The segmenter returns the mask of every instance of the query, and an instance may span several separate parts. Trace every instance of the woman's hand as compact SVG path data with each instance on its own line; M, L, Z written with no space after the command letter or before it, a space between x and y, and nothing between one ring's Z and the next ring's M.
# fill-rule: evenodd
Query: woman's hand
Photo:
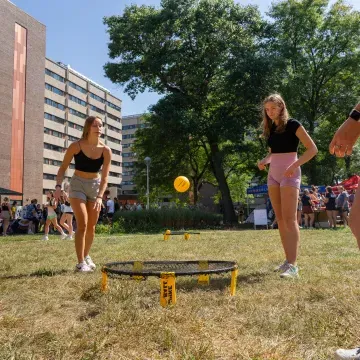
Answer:
M55 188L54 197L57 201L58 200L60 199L61 193L61 187L58 186Z
M294 174L295 170L299 167L293 164L289 166L286 170L284 174L284 176L289 178L294 177Z
M261 170L265 170L266 168L266 164L264 163L264 159L263 159L259 161L258 161L257 165L260 171Z
M102 206L102 197L98 196L95 201L94 206L94 208L96 211L100 211Z

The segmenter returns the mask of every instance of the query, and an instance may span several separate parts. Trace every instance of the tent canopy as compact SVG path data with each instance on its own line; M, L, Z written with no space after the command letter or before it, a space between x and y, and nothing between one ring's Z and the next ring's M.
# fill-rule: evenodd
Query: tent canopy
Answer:
M268 187L265 183L264 185L261 185L250 187L247 189L247 194L264 194L268 193ZM319 192L323 193L324 191L325 193L325 186L318 186ZM308 185L301 185L301 190L303 190L307 188L309 189L312 187Z
M0 187L0 195L7 195L11 196L9 195L20 196L24 194L22 193L8 189Z

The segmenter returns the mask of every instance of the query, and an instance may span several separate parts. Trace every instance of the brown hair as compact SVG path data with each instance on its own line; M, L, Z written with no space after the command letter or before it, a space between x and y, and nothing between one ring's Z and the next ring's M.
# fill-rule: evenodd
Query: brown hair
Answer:
M90 128L95 120L98 119L102 121L102 119L100 117L96 116L90 116L86 118L84 126L82 135L82 139L87 139L88 136L90 132Z
M276 132L279 133L284 132L289 116L285 102L281 96L282 95L276 94L272 94L266 98L263 102L262 107L263 122L262 123L263 131L263 135L266 139L270 136L270 132L273 122L267 114L265 108L266 103L270 102L275 103L282 108L279 118L279 124L277 127Z

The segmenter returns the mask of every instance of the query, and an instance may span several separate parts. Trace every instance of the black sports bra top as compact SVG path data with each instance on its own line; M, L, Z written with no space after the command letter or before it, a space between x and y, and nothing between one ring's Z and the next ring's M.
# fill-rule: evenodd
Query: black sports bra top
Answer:
M86 156L83 152L81 148L80 143L78 143L80 148L80 152L74 155L75 165L75 170L79 170L79 171L91 173L95 173L99 172L100 169L103 164L104 160L103 152L101 156L101 157L96 159L92 159Z

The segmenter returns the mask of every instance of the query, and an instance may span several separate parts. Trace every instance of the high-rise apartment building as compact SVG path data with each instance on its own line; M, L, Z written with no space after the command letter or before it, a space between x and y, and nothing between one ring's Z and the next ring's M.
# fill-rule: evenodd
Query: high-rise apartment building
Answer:
M125 116L122 119L123 140L122 144L123 152L123 166L122 189L122 194L127 195L135 194L137 193L133 179L134 171L134 165L137 160L136 155L133 150L132 146L136 138L136 133L137 129L145 127L144 122L142 118L143 114L139 114L135 115Z
M104 126L103 140L112 150L113 154L109 177L109 188L115 188L114 195L120 187L122 172L122 157L121 100L112 95L108 90L71 68L59 62L55 62L45 57L46 27L7 0L0 0L0 40L0 132L1 140L0 163L0 187L23 193L23 200L37 198L40 202L46 189L54 189L56 183L55 178L67 147L74 141L80 139L86 117L92 115L98 116L103 120ZM66 178L70 178L75 170L72 163L66 174Z
M46 31L45 26L18 8L8 0L0 0L0 129L1 144L0 157L0 186L9 189L25 194L23 198L40 198L43 187L43 155L44 103L44 74Z
M71 143L81 138L85 119L89 116L98 116L103 120L104 132L102 139L111 149L113 154L109 176L108 187L120 188L122 172L122 150L121 141L122 137L121 114L121 100L111 95L109 91L66 65L46 59L45 68L45 79L44 116L43 185L44 193L49 189L54 189L56 182L56 175L66 150ZM65 178L70 179L74 171L74 164L72 163L65 174Z

